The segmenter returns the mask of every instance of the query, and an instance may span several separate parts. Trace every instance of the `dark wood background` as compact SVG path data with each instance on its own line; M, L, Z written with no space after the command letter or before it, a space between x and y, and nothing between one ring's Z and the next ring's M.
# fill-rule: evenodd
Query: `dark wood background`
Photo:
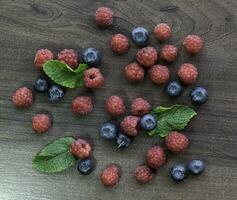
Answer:
M236 130L237 104L237 35L236 31L237 19L237 0L159 0L119 0L115 1L71 0L44 1L32 0L0 0L0 159L0 200L46 200L99 199L104 200L117 199L142 200L146 199L179 200L201 200L237 200L237 134ZM204 105L196 108L198 115L189 127L184 131L191 140L191 146L185 154L179 156L169 155L168 163L158 171L155 179L152 183L142 186L136 183L132 175L133 169L138 165L144 162L144 153L151 145L164 143L160 138L151 138L141 133L130 148L125 151L117 150L114 144L103 141L99 138L98 129L103 122L110 118L104 111L104 100L108 95L119 94L125 99L128 107L134 97L145 97L154 105L170 105L176 103L191 105L188 94L192 87L188 87L178 100L170 100L164 95L163 88L152 85L149 80L137 85L131 85L125 81L122 71L124 66L133 59L137 49L133 43L128 54L121 56L114 55L109 46L109 39L112 34L118 32L129 34L133 26L140 25L145 27L152 31L154 25L161 22L167 22L172 26L173 36L170 42L180 47L183 37L190 33L202 35L205 41L205 49L199 56L189 57L181 50L178 61L171 65L172 79L176 78L175 73L179 65L184 62L191 62L198 66L200 74L197 84L205 87L209 90L210 100ZM90 47L95 47L103 51L104 57L101 69L107 79L103 88L92 93L84 90L77 89L68 91L63 101L53 105L48 102L46 96L42 94L37 94L35 104L30 109L22 110L16 109L12 106L11 95L19 87L25 85L30 86L39 73L33 65L34 55L37 49L46 47L56 52L64 48L72 48L79 51L83 48ZM52 175L42 174L32 169L31 160L34 154L45 145L58 137L66 135L79 136L88 136L92 138L94 145L94 155L98 163L96 170L89 177L78 174L75 167L61 173ZM174 184L169 178L168 169L175 162L187 162L193 158L203 159L207 167L205 174L196 178L191 177L181 184ZM111 189L106 189L100 184L99 175L101 170L111 162L117 163L122 166L122 177L119 185ZM88 94L93 96L95 104L94 112L83 118L78 118L73 115L70 108L70 103L74 97L83 94ZM52 113L54 120L53 128L45 135L36 135L31 128L31 116L42 110L48 110ZM101 30L93 23L93 15L96 8L103 5L111 7L116 15L115 26L107 30ZM160 49L162 45L151 36L150 43Z

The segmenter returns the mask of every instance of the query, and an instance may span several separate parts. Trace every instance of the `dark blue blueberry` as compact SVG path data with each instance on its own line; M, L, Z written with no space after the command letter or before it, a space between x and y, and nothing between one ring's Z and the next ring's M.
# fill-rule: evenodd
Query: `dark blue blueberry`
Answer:
M137 46L143 47L148 45L149 35L148 30L142 27L137 27L133 29L132 32L132 38L134 42Z
M116 139L116 143L119 149L120 148L128 148L132 142L132 139L128 136L122 133L119 133Z
M77 168L80 173L84 175L89 175L94 169L95 168L94 165L93 161L90 159L82 159L84 160L80 160L78 164Z
M208 97L208 93L207 90L202 87L197 87L193 89L190 94L191 98L192 101L197 104L203 104L207 101Z
M204 165L203 161L199 160L191 160L188 165L188 169L190 173L194 175L198 175L202 173L205 169L205 165Z
M49 90L48 93L48 97L49 101L54 103L60 101L64 96L64 92L62 88L60 86L56 85L52 85Z
M169 97L177 97L181 95L182 91L182 87L180 83L176 81L172 81L170 82L169 82L166 88L166 92Z
M179 182L183 181L186 178L187 174L187 169L185 165L181 164L177 164L173 166L170 171L170 175L173 180Z
M112 140L116 138L118 133L118 128L115 123L109 122L105 122L107 123L104 123L100 129L100 136L105 139L110 140Z
M157 121L156 119L153 115L149 114L144 115L141 119L140 122L140 124L141 128L145 130L145 131L149 131L154 129L154 127L155 129L157 125Z
M39 77L35 80L34 85L34 89L38 92L47 92L49 89L50 85L49 80L45 77Z
M88 48L84 50L82 54L82 58L84 63L89 64L87 65L92 66L94 67L100 64L102 57L102 55L97 49L93 48Z

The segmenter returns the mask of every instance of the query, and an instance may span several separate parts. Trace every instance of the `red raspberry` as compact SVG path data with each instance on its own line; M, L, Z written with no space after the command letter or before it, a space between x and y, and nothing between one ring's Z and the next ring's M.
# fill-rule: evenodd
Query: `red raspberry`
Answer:
M65 63L69 66L74 69L78 67L78 56L75 52L74 50L70 49L65 49L61 51L58 55L58 60L63 62Z
M90 97L86 96L78 96L80 97L76 97L72 102L72 106L71 104L72 111L76 114L81 115L86 115L93 111L93 106L92 99Z
M189 140L184 134L177 132L171 132L167 137L166 135L165 142L167 147L171 152L178 153L182 153L187 149L189 144Z
M15 106L19 108L23 108L30 107L33 103L34 100L32 91L26 87L22 87L18 89L17 89L13 96L12 97L12 101Z
M147 151L146 155L146 159L147 165L153 169L157 169L162 166L165 162L166 160L166 156L164 152L163 148L162 148L159 146L155 146L151 148Z
M120 177L120 170L119 166L118 166L115 164L110 164L112 165L107 166L102 172L100 176L100 178L104 186L111 187L115 186L119 181Z
M87 88L96 89L100 88L102 87L104 82L104 78L102 74L98 68L91 68L87 70L84 73L84 79L85 85Z
M150 67L154 65L157 61L158 57L157 50L153 47L145 47L141 49L137 52L136 58L139 63L143 66L146 67Z
M125 76L128 81L133 82L140 82L144 80L144 70L138 63L134 62L132 63L131 63L126 66L125 65L124 72Z
M156 37L159 41L164 41L170 38L171 36L171 29L167 23L162 23L158 24L156 27L155 25L154 32L154 33Z
M170 76L170 74L169 70L166 66L160 65L154 65L148 72L149 77L152 82L158 85L160 85L165 83L169 80Z
M202 50L203 46L203 42L202 38L196 35L189 35L186 37L185 38L183 42L183 45L187 52L191 54L196 54L200 52Z
M179 69L177 73L179 77L182 82L188 85L195 83L196 79L197 79L198 73L197 69L194 65L189 63L184 63L186 64L182 64Z
M160 55L161 59L167 62L172 62L176 60L178 53L178 49L173 45L165 45L161 50Z
M106 7L101 7L97 9L95 15L95 20L96 24L102 27L107 27L113 24L113 12L110 8Z
M35 57L34 62L35 66L39 69L42 69L43 68L43 64L50 60L53 60L54 56L52 52L50 50L46 49L41 49L37 51Z
M140 117L134 116L128 116L126 117L121 121L120 126L124 133L125 132L127 135L132 136L136 136L138 133L139 129L139 125Z
M123 99L118 96L114 95L109 97L106 100L106 102L105 107L107 112L113 116L118 116L124 114L126 110L126 107L125 107Z
M82 159L84 159L90 156L92 149L90 144L86 141L82 139L78 139L73 143L71 144L70 148L70 152L76 157Z
M132 102L131 109L131 113L134 115L139 116L143 116L143 115L148 113L149 111L150 113L151 107L151 106L149 102L142 98L137 98Z
M111 47L114 52L118 54L122 54L127 52L129 48L130 44L129 46L129 41L127 37L125 35L121 34L116 34L112 36L110 41Z
M135 177L138 182L144 184L150 182L154 177L154 173L152 171L148 166L145 165L141 165L137 167L134 171L134 175Z
M48 131L51 127L52 123L51 125L51 120L50 116L49 116L46 114L41 113L39 114L35 114L37 115L33 116L32 121L32 128L35 132L40 133L44 133Z

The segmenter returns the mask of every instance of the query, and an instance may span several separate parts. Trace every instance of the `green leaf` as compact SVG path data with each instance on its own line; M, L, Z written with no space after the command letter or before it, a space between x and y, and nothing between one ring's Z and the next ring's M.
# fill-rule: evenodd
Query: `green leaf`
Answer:
M170 107L164 107L160 106L153 109L152 114L154 114L157 118L157 124L158 124L156 128L148 133L151 136L159 135L160 137L164 137L168 135L169 132L174 131L180 131L184 129L192 118L198 114L191 108L187 106L181 105L174 105Z
M41 172L48 173L53 173L62 171L74 165L75 165L76 161L75 157L71 154L69 150L70 146L75 140L74 138L70 137L65 137L57 139L53 142L54 143L49 144L45 147L39 152L37 154L33 159L33 167L37 170Z
M84 84L83 75L85 71L88 67L88 65L84 64L80 64L76 70L74 70L64 63L56 60L50 60L43 65L43 69L46 74L56 83L65 87L71 88L82 87Z

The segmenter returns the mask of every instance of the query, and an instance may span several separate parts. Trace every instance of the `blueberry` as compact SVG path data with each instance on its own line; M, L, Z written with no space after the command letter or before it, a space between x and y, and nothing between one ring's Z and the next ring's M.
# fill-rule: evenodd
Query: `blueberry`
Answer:
M94 165L93 161L90 159L82 159L84 160L80 160L78 164L77 168L80 173L84 175L89 175L94 169L95 168Z
M134 42L137 46L143 47L148 45L149 34L147 29L146 29L142 27L137 27L133 29L132 32L132 38Z
M84 63L89 64L87 65L92 66L94 67L100 64L102 57L102 55L97 49L93 48L88 48L84 50L82 54L82 58Z
M169 82L166 88L166 92L169 97L177 97L181 95L182 91L182 87L180 83L176 81L172 81L170 82Z
M117 125L111 122L107 122L105 123L104 123L100 129L100 136L105 139L110 140L112 140L116 138L117 136L118 131L118 127L116 126Z
M35 80L34 85L34 89L38 92L47 92L49 89L50 85L49 80L45 77L39 77Z
M147 114L143 116L140 121L140 125L144 130L148 131L153 129L157 126L157 122L156 118L152 115L151 114Z
M203 161L199 160L191 160L188 165L188 169L190 173L194 175L198 175L202 173L205 169L205 165L204 165Z
M54 103L60 101L64 96L64 92L62 88L60 86L56 85L52 85L49 90L48 93L48 97L49 101L53 102Z
M128 148L132 142L132 139L128 136L122 133L119 133L116 139L116 143L119 149L120 148Z
M191 98L192 101L197 104L203 104L207 101L208 97L208 93L207 90L202 87L197 87L193 89L190 94Z
M185 165L181 164L176 164L171 168L170 173L170 175L173 180L179 182L183 181L186 178L187 174L187 169Z

